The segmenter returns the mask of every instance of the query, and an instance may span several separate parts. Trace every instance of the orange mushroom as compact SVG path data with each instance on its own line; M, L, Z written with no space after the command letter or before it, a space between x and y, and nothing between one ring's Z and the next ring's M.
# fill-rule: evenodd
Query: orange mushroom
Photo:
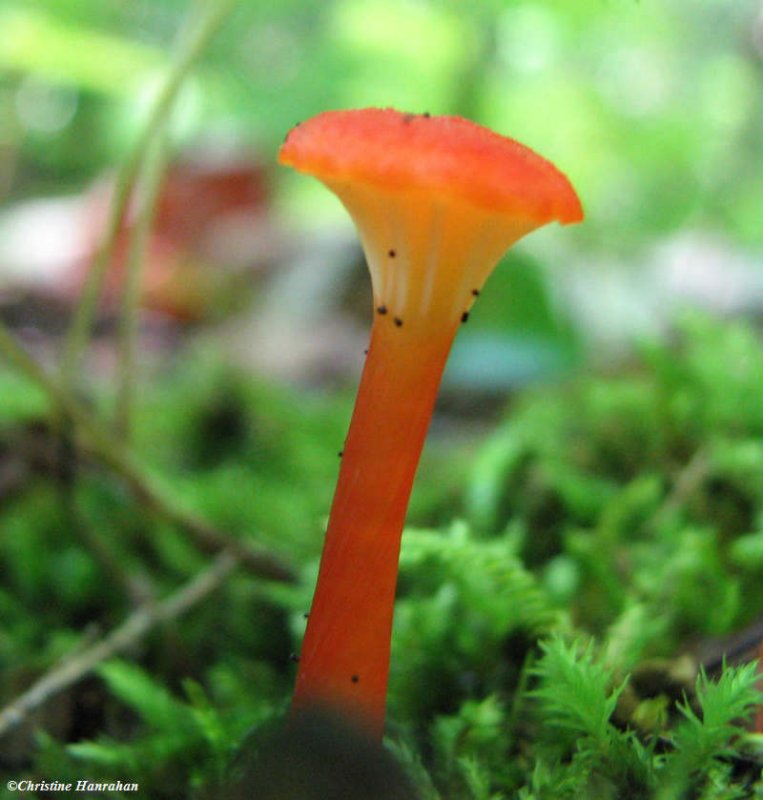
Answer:
M547 161L520 144L460 117L404 114L388 108L325 112L292 129L279 152L279 162L318 178L339 197L356 224L371 273L375 313L369 350L345 447L324 545L318 580L299 661L293 708L325 704L363 723L376 736L381 736L384 722L393 611L401 535L414 477L446 361L456 332L497 262L516 240L548 222L577 223L584 217L579 199L566 177Z

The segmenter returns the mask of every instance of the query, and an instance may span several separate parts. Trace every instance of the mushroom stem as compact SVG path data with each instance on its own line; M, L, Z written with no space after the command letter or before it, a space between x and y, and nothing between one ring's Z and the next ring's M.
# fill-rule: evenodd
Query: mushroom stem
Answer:
M458 325L450 324L435 332L397 326L389 315L376 314L370 346L346 443L326 536L318 580L299 663L294 700L295 709L316 703L357 711L357 718L380 738L384 722L393 611L401 535L414 477L425 439L445 363Z
M371 344L346 445L328 527L316 591L300 660L294 702L295 710L320 703L360 720L378 737L383 731L393 609L401 533L412 485L443 370L456 331L500 257L523 235L554 220L566 225L583 219L580 201L564 175L530 149L461 118L404 114L388 108L322 113L290 132L279 153L279 161L318 178L341 200L357 225L370 270L376 311Z

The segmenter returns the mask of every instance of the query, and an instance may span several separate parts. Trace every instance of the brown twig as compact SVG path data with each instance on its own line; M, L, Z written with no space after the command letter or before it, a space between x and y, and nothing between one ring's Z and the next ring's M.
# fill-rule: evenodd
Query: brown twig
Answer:
M149 508L184 529L204 552L216 552L226 549L235 554L242 564L255 574L266 579L289 582L295 580L295 572L280 557L264 548L236 538L214 526L206 520L180 506L177 501L140 467L130 452L94 418L87 408L47 374L45 370L21 348L5 326L0 323L0 353L23 374L36 383L45 393L56 409L64 414L75 426L90 452L122 478L136 497Z
M155 604L147 605L135 611L117 628L87 648L61 661L27 690L0 710L0 738L16 728L55 695L80 681L105 661L133 647L156 626L178 618L219 588L240 562L237 557L228 551L218 554L211 566L200 572L170 596Z

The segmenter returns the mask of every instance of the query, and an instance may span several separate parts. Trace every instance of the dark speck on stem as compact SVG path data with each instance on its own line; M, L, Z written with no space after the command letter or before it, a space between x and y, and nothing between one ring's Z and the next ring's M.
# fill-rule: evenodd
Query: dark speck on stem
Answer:
M464 311L461 317L461 323L465 323L468 321L469 317L469 311Z
M359 681L360 680L358 675L352 675L351 678L352 683L358 683Z
M394 322L397 327L402 327L403 323L402 319L398 317L394 317Z
M387 314L388 310L386 306L387 305L381 305L377 307L377 312L382 315Z
M475 289L472 290L472 295L476 297L480 295L480 290L475 288Z
M431 116L430 112L425 112L421 115L425 118L430 118Z
M288 658L290 662L299 662L299 657L296 653L292 652L293 653L290 653Z
M345 451L341 450L339 451L338 452L338 457L341 458L343 457L344 452Z
M396 256L396 252L394 249L390 249L389 251L388 249L388 257L393 258L397 257Z

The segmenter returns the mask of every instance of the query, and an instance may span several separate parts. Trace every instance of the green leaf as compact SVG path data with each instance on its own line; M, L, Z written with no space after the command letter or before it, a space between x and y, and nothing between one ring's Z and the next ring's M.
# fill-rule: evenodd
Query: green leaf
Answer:
M119 699L139 714L146 723L160 730L173 731L182 730L195 725L194 716L188 707L148 673L136 665L123 661L112 661L102 665L98 671L113 694Z
M133 93L140 80L166 67L166 56L160 49L124 39L116 35L103 33L80 24L68 24L57 20L51 15L26 9L15 8L0 13L0 28L4 31L0 42L0 69L30 72L52 80L70 83L83 88L115 94L128 95Z

